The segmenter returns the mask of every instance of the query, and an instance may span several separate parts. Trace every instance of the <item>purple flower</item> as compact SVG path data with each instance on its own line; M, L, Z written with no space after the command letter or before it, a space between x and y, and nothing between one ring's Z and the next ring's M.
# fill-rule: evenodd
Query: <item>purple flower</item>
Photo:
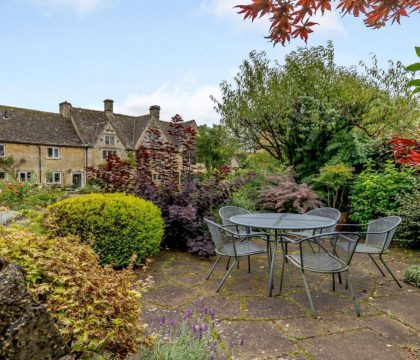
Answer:
M244 340L242 337L240 341L240 346L243 346L244 344Z
M159 324L161 327L165 322L165 316L164 316L160 319Z
M187 309L184 311L183 318L183 319L187 319L187 318L191 317L192 313L192 310L191 309Z

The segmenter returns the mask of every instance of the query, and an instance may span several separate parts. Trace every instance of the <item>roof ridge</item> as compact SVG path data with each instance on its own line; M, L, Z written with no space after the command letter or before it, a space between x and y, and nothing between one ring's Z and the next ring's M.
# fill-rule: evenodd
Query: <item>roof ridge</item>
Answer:
M0 108L7 108L11 109L22 110L34 112L49 114L55 115L59 115L61 114L57 112L41 111L43 110L30 109L18 107L6 105L1 105L0 103Z

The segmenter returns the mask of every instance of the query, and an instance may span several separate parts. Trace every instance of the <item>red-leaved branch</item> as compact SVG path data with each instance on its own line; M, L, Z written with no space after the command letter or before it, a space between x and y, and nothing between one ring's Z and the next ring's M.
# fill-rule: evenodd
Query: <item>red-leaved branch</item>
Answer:
M293 38L299 37L306 42L310 33L313 32L313 26L318 24L310 19L320 11L322 15L327 11L331 11L332 0L252 0L250 4L236 6L239 10L238 14L243 14L245 19L250 19L253 21L257 18L268 16L271 22L270 33L267 37L276 44L280 42L283 46ZM337 9L344 14L351 14L356 17L363 15L365 25L374 28L379 28L390 22L395 22L400 23L401 17L406 17L411 13L420 11L420 0L337 0Z
M398 163L406 164L414 166L420 166L420 142L414 139L410 139L394 137L390 142L390 144L393 150L395 158Z

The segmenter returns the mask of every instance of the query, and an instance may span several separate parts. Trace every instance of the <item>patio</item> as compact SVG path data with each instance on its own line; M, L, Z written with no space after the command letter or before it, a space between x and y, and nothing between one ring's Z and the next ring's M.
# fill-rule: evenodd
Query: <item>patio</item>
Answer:
M234 359L374 359L414 359L420 356L420 289L404 283L401 290L390 277L383 278L367 255L355 255L352 264L351 279L361 307L362 315L357 317L348 291L341 285L337 286L336 292L331 292L331 277L308 273L308 279L318 312L318 318L312 318L301 275L296 267L286 264L286 273L282 296L278 296L279 276L279 263L276 264L274 297L267 297L268 274L264 255L253 257L252 273L248 274L246 261L242 262L240 268L232 273L219 293L214 292L225 271L225 261L218 266L210 280L203 279L215 259L200 259L184 253L165 250L157 257L145 275L153 275L154 284L143 297L143 322L148 323L151 331L159 329L161 318L168 319L179 317L177 313L189 308L198 315L206 306L216 311L216 332L220 338L221 346L232 353ZM420 264L420 253L394 248L385 257L398 279L402 279L404 270L409 266Z

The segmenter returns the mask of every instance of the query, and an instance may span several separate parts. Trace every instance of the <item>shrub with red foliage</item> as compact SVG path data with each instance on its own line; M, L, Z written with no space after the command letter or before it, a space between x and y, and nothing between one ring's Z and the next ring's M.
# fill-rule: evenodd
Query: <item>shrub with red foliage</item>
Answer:
M260 195L259 200L263 208L269 210L273 210L279 212L295 212L304 213L315 208L321 207L323 203L315 192L308 184L297 184L292 175L276 175L268 178L270 184L264 188Z
M394 137L390 142L396 161L396 162L413 166L420 166L420 142L414 139L410 139L404 138Z
M166 225L164 243L171 248L187 248L189 252L202 256L209 256L214 254L214 247L204 224L204 217L231 197L232 193L240 187L248 179L227 180L229 170L224 168L207 179L193 172L193 165L195 161L195 129L184 125L181 117L177 115L172 118L169 132L171 139L171 143L165 140L160 129L154 128L147 131L145 143L136 150L135 166L114 156L109 156L104 167L96 168L87 168L88 178L99 186L106 192L123 192L130 193L151 201L160 208ZM154 174L160 175L158 182L152 178Z

